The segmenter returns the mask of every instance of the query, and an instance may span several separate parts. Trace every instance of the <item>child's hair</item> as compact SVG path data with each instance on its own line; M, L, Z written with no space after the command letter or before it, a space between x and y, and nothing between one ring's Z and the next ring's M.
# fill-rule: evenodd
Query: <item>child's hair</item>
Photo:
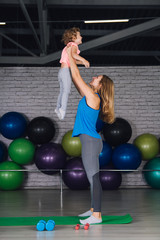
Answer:
M71 28L66 30L65 31L62 37L62 43L63 41L66 46L68 43L73 41L75 36L76 39L77 33L78 32L80 32L80 29L75 27Z

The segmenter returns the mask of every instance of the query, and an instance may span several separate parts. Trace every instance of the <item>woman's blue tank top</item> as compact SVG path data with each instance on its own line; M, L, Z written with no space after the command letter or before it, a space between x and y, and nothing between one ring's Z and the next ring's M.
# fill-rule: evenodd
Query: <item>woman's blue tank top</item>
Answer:
M86 134L92 137L97 138L101 138L100 134L96 131L96 125L100 110L96 110L88 106L86 101L86 97L84 96L80 101L78 106L76 118L72 135L72 137L76 137L80 135L81 134Z

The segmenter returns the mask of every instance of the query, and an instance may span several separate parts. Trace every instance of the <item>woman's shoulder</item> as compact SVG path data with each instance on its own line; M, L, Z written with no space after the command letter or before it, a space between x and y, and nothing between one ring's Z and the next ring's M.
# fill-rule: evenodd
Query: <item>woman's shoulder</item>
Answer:
M92 99L94 102L99 103L101 102L101 99L99 94L92 92L88 95L90 96L87 96L87 99Z

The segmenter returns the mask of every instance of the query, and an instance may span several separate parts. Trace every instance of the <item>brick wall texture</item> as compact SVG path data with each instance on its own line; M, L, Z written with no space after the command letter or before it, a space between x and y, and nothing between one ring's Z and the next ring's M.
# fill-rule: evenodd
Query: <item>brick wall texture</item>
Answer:
M67 113L65 119L60 122L54 112L59 91L59 86L57 76L59 68L55 67L1 67L0 70L0 117L7 112L16 111L25 114L29 120L39 116L43 116L51 118L54 121L56 129L56 133L53 142L60 143L64 134L69 130L73 129L76 112L80 96L75 88L73 84L68 103ZM133 133L129 142L132 143L135 137L144 133L149 133L154 134L158 139L160 136L160 66L138 67L126 66L128 67L92 67L88 69L81 67L79 68L82 78L88 83L91 79L92 76L96 76L102 74L108 75L115 83L115 111L116 117L120 117L126 119L131 125ZM56 188L60 188L61 180L59 174L51 176L36 171L37 169L34 163L24 167L30 170L26 177L24 184L24 188L38 188L43 187ZM123 175L123 179L121 187L147 187L147 186L140 171L124 174ZM7 145L11 144L11 140L7 139L0 135L0 140ZM142 163L138 170L142 169L146 161L142 161ZM64 189L66 187L63 183Z

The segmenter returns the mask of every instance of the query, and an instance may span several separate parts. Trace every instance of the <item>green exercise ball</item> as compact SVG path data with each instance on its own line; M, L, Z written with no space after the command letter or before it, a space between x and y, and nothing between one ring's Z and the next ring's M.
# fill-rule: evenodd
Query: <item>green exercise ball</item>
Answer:
M148 184L149 185L153 188L160 189L160 163L160 158L155 158L151 160L146 163L144 167L144 170L152 170L150 171L145 171L143 172L144 176L145 179ZM159 171L152 171L154 170L159 170Z
M142 155L142 159L145 160L149 160L155 157L156 157L156 156L159 152L159 142L157 138L153 135L148 133L140 135L134 140L133 144L140 150L140 151Z
M0 189L5 190L15 190L19 188L22 184L24 179L24 172L18 171L6 171L9 170L19 170L23 169L17 164L11 161L7 161L0 163L0 188ZM7 170L5 171L1 171L2 170Z
M12 160L13 161L21 165L25 164L29 164L33 159L34 158L35 148L34 144L30 141L24 138L20 138L15 140L9 145L8 151L9 155Z
M68 131L65 135L64 135L62 139L62 143L61 143L64 150L69 156L77 157L81 156L81 145L80 138L78 137L72 137L72 134L73 130Z

